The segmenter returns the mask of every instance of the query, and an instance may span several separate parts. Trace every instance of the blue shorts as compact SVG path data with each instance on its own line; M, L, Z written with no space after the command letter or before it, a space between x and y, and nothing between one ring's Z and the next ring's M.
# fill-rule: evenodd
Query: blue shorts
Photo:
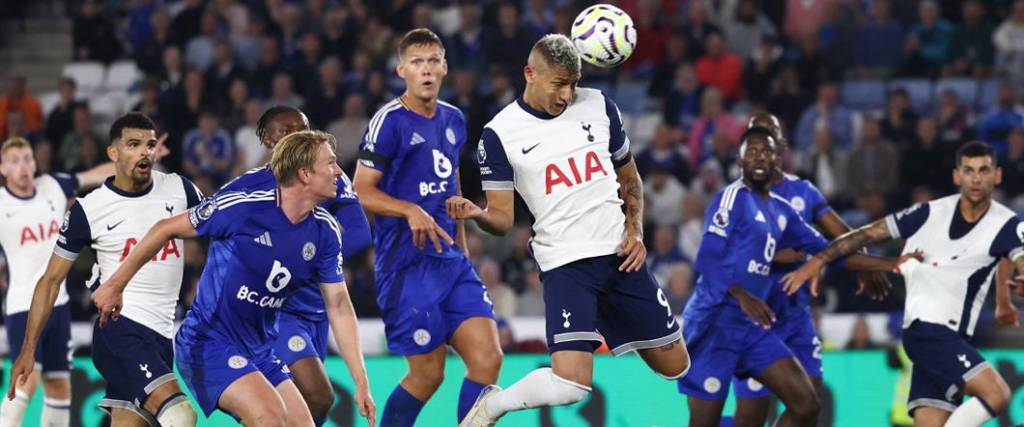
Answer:
M806 373L811 377L822 378L822 342L818 337L809 311L804 310L799 314L777 322L773 327L772 331L780 338L791 351L800 363ZM734 394L739 398L754 399L771 396L772 392L753 378L743 379L733 377Z
M758 377L771 365L781 359L793 357L792 353L782 340L774 333L752 324L748 320L740 322L689 321L685 320L684 335L691 360L690 369L686 375L677 382L680 393L693 397L706 400L725 400L729 392L729 382L735 376L744 379Z
M446 343L462 322L473 317L494 318L493 307L480 280L467 258L442 258L422 255L400 270L377 272L378 300L390 353L404 356L427 353Z
M269 347L265 352L258 354L246 354L228 340L193 331L182 334L186 326L182 326L175 338L175 356L179 374L192 392L195 399L204 413L208 417L217 409L220 396L233 382L252 372L260 372L274 387L291 378L289 368L277 358Z
M70 378L71 360L72 356L70 324L70 313L67 305L61 305L53 308L52 313L40 334L35 352L36 369L41 371L44 379L57 378ZM28 315L28 311L11 314L5 318L9 348L9 356L12 361L16 360L22 348Z
M629 272L617 271L623 260L615 254L578 260L541 273L545 301L547 344L551 353L562 350L593 351L604 341L615 355L643 349L660 347L680 339L680 329L663 292L645 265L639 271Z
M329 323L327 319L313 320L282 311L278 321L278 336L273 345L275 355L277 355L285 365L290 365L304 358L315 357L322 362L327 354L328 348Z
M175 380L173 369L173 348L172 341L150 328L123 316L114 321L108 321L105 327L100 328L98 321L94 324L92 354L95 367L107 382L106 395L99 403L100 407L106 410L115 408L129 410L138 414L147 420L153 416L142 409L143 404L150 393L162 384Z
M908 411L911 416L917 407L931 407L951 412L961 403L964 384L990 365L960 334L942 325L917 320L903 331L903 346L913 365L911 375L911 385L908 398Z

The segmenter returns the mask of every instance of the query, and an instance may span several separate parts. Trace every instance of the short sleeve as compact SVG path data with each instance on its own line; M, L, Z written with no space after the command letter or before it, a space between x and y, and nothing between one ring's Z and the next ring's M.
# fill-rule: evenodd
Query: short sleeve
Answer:
M202 195L201 192L196 185L187 178L181 175L180 177L182 181L187 203L187 208L192 208L199 204L202 199Z
M993 242L989 253L994 257L1006 257L1012 260L1024 254L1024 224L1018 218L1013 217L1001 228Z
M317 208L314 214L320 225L320 239L323 249L319 253L317 264L318 281L321 283L339 283L344 281L343 268L342 237L340 224L334 218L321 208Z
M382 171L387 171L392 161L397 155L400 144L399 137L398 120L395 114L389 114L402 106L398 105L385 108L377 112L368 125L362 141L360 161L363 165Z
M79 186L79 182L76 176L73 174L59 172L51 174L51 177L55 179L61 188L66 197L71 198L76 196Z
M80 202L76 202L71 207L66 214L54 250L55 254L70 261L74 261L82 250L92 242L91 229L88 220Z
M251 193L231 192L205 198L197 205L188 210L188 218L198 235L212 239L223 238L228 236L239 221L239 213L243 208L232 208L236 206L244 206L244 203L239 203L240 200L249 197Z
M629 162L630 146L630 141L624 130L621 117L621 113L612 99L606 95L604 95L606 111L609 121L609 151L612 156L612 160L615 167L619 167Z
M482 133L477 156L479 165L483 190L514 190L514 173L498 135L492 128L485 128Z
M811 220L816 223L821 221L826 215L833 211L832 208L819 190L808 182L807 200L806 201L809 217L813 219Z
M711 234L719 236L723 238L729 238L737 222L732 213L739 210L733 209L740 191L741 187L737 186L730 186L716 195L709 204L705 214L705 236Z
M919 203L907 208L902 211L889 215L885 219L893 239L905 239L910 237L920 229L928 218L930 211L930 205L926 203Z
M820 233L809 224L785 201L781 201L780 205L782 205L787 219L780 243L780 248L794 248L807 253L818 253L826 247L828 242Z

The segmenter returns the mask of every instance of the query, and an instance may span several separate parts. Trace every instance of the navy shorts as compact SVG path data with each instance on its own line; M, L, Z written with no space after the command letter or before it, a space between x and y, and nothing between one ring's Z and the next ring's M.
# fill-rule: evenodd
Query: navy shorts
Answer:
M783 341L800 363L806 373L812 378L822 378L822 342L817 335L809 310L803 310L798 314L777 322L773 327L772 331ZM756 380L752 378L742 379L735 377L733 379L734 393L738 398L753 399L770 396L771 392Z
M230 385L243 376L253 372L260 372L274 387L291 378L289 368L275 356L273 350L268 347L265 352L257 354L248 354L243 352L227 339L213 337L194 331L183 332L187 326L183 325L176 336L175 344L175 356L179 373L207 418L218 408L219 398Z
M706 400L726 400L729 392L729 383L735 376L745 381L750 378L758 377L771 365L781 359L793 357L793 354L778 335L753 324L746 320L739 322L715 322L711 320L702 322L692 321L685 321L684 334L691 359L690 369L685 376L677 381L680 393L693 397ZM750 385L761 385L756 381Z
M108 321L105 327L101 328L98 322L94 323L92 355L95 367L107 382L106 395L98 405L107 411L114 408L131 410L148 420L153 417L142 409L143 404L150 393L162 384L175 380L173 369L173 351L172 340L145 326L126 317L122 316L115 321Z
M72 352L70 332L70 312L66 305L54 306L52 313L42 331L35 351L36 369L41 371L44 379L57 378L70 378ZM11 314L6 317L7 335L11 361L16 360L22 348L27 323L28 311Z
M325 319L315 320L309 319L293 314L281 311L278 323L278 336L273 345L275 353L285 365L290 365L304 358L315 357L323 361L328 351L329 322Z
M402 270L377 272L378 300L390 353L406 356L427 353L446 343L462 322L473 317L494 318L493 307L478 276L468 258L443 258L422 256L416 258Z
M664 294L645 265L635 272L620 272L618 268L624 260L615 254L578 260L541 273L545 303L547 343L551 353L562 350L595 351L603 340L615 355L643 349L660 347L681 339L679 326Z
M964 384L990 365L960 334L942 325L916 320L903 331L903 346L913 364L908 402L908 411L912 417L915 409L919 407L931 407L951 412L961 403Z

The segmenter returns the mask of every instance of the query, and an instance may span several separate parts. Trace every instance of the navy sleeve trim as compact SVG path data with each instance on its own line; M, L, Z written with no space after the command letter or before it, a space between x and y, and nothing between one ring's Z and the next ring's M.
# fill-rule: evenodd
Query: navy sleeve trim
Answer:
M609 130L609 151L612 155L613 160L620 160L626 157L629 152L629 140L624 130L620 112L613 100L608 96L602 92L605 101L606 113L610 121Z
M202 194L194 184L194 183L184 176L179 175L182 181L186 198L187 204L187 208L191 208L199 204L199 203L202 198Z
M1022 254L1024 250L1024 223L1020 222L1018 218L1012 216L1004 225L997 234L990 248L990 255L997 257L1006 257L1012 260Z
M82 249L92 241L91 229L86 215L82 207L80 202L72 205L66 214L54 249L54 253L63 258L73 261L77 258Z
M75 196L79 187L79 182L76 175L59 172L51 174L51 175L57 182L60 186L66 197L71 198Z
M484 128L478 150L478 161L480 168L482 190L514 190L514 172L501 141L496 132L490 128Z
M920 229L928 218L930 211L930 204L926 203L922 203L910 207L901 211L886 217L886 222L889 228L892 239L905 239L910 237Z

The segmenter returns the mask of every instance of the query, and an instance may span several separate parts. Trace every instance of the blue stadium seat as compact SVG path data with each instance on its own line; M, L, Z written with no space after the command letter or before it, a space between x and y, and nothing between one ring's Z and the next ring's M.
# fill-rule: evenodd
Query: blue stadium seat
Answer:
M999 85L1000 83L998 79L993 78L982 82L980 85L978 96L976 102L975 111L982 112L986 111L996 103Z
M951 78L939 80L935 86L935 96L934 105L938 105L939 98L945 91L950 90L957 94L961 103L968 106L974 105L978 95L978 84L974 79L966 78Z
M934 90L932 80L920 78L893 79L888 85L888 89L902 88L907 91L913 108L919 113L927 113L931 111Z
M884 107L885 103L885 84L880 80L851 80L843 82L840 89L841 93L841 100L842 104L849 108L863 111L880 109Z
M630 82L619 83L614 94L611 95L621 111L625 113L642 113L650 110L650 104L647 92L647 87L644 83Z

